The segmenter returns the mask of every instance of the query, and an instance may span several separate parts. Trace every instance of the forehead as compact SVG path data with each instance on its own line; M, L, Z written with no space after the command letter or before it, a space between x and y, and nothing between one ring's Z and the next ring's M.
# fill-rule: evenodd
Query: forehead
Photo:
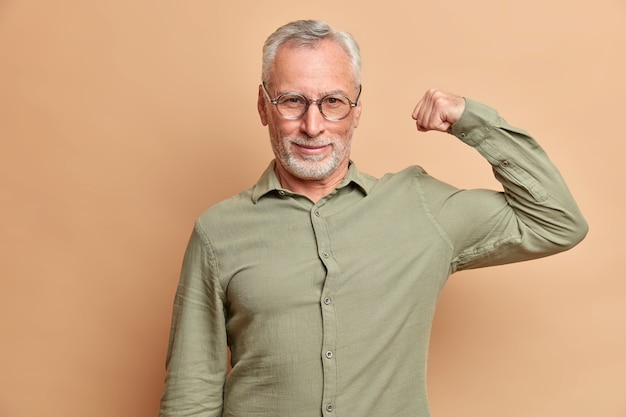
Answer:
M355 81L349 56L341 46L332 40L323 40L313 45L299 45L287 44L280 47L277 51L271 76L273 86L278 92L295 91L316 95L321 93L336 92L350 93L354 89Z

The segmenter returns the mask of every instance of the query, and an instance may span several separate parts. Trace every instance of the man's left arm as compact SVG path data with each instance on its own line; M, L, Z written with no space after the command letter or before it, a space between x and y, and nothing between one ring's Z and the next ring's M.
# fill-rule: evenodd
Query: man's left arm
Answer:
M536 258L567 250L581 241L587 233L588 226L562 177L538 143L523 130L510 126L494 109L474 101L433 89L428 91L416 107L413 114L418 130L423 131L435 130L450 133L477 150L491 165L496 178L503 186L504 192L492 193L481 190L472 190L456 193L449 198L446 211L441 213L443 223L459 224L449 219L462 217L467 220L463 231L449 230L449 234L458 236L457 256L453 269L465 269Z

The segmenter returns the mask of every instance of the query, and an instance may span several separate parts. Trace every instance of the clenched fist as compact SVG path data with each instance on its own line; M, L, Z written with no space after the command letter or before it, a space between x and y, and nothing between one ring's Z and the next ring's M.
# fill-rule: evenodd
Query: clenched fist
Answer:
M465 108L465 100L463 97L441 91L433 88L428 90L416 106L412 114L413 119L415 119L418 130L423 132L433 130L446 132L450 126L459 120Z

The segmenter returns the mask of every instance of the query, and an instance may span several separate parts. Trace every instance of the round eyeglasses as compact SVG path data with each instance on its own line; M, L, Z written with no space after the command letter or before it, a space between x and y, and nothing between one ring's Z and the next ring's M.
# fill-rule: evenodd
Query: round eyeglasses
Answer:
M283 118L293 120L298 119L304 115L308 110L311 104L316 104L320 112L325 119L332 121L338 121L347 117L353 108L357 106L362 89L359 85L359 91L354 103L347 97L341 94L331 94L316 100L310 100L301 94L293 92L284 93L272 100L264 82L262 86L265 94L270 103L276 106L278 112Z

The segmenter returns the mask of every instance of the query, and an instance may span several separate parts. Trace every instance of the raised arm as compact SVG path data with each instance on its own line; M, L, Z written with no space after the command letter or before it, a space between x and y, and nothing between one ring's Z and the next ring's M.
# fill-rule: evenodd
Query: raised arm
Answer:
M465 269L513 262L546 256L569 249L581 241L587 233L588 227L560 173L537 142L524 131L509 125L494 109L469 99L432 89L427 91L414 110L413 115L419 131L435 130L448 132L474 148L491 164L495 177L503 185L503 192L484 190L457 190L442 194L435 192L424 194L434 196L429 203L436 219L451 239L456 255L453 264L453 270ZM434 186L435 179L425 181L425 186L433 185L432 190L440 188Z

